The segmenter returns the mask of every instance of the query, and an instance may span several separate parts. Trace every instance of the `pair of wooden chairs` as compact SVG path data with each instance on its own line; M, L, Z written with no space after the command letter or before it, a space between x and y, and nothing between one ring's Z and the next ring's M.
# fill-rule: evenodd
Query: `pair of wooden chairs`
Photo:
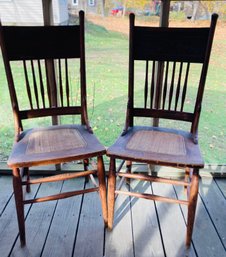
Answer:
M13 178L13 184L21 244L25 246L24 204L60 199L90 192L98 191L101 199L104 224L112 230L113 224L115 195L120 193L148 199L179 203L188 205L187 234L186 245L190 245L198 192L199 170L204 166L198 144L197 133L201 106L217 15L213 15L210 28L163 28L139 27L134 25L135 16L130 14L129 86L127 114L124 131L113 146L106 151L94 135L90 126L87 113L86 80L84 30L84 12L79 13L79 25L71 26L48 26L44 27L0 26L0 40L15 122L15 142L7 164L12 168ZM23 185L29 193L31 184L51 182L93 175L98 175L99 185L93 188L58 194L35 199L25 200L23 196ZM125 192L116 188L116 176L153 182L169 183L186 187L188 194L188 200L186 201L134 192ZM132 162L139 162L156 165L185 168L185 181L172 180L141 174L135 174L131 172ZM83 160L84 166L84 172L61 174L42 178L30 179L29 168L33 166L58 164L78 160ZM185 121L191 123L191 131L185 131L154 126L135 126L134 121L136 117ZM56 122L57 117L76 115L81 116L77 126L66 119L66 125L54 125L24 129L28 119L42 117L52 117L52 123ZM187 94L189 86L189 78L192 72L191 67L193 63L202 65L198 85L192 85L193 91L197 90L194 101L194 107L185 108L186 102L191 100ZM141 83L143 79L135 80L136 67L144 67L144 85L143 106L140 95L136 98L136 82ZM110 158L110 166L108 184L108 209L107 206L105 176L103 157L106 153ZM116 169L116 159L127 160L127 172L123 173ZM22 62L23 73L19 82L14 80L17 70L18 62ZM97 158L97 165L95 169L89 169L89 158ZM26 91L27 101L20 96L20 91ZM80 69L79 76L75 74L76 69ZM71 77L78 82L72 83ZM73 95L77 86L78 92ZM24 181L23 174L27 175ZM71 60L75 59L78 63Z

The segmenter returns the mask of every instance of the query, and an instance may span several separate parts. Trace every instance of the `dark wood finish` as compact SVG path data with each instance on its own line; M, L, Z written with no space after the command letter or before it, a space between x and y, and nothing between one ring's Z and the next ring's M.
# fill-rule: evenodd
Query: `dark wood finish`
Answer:
M123 194L135 197L140 198L151 200L164 202L173 203L183 204L188 205L188 202L183 200L181 200L170 198L159 196L151 194L140 193L124 191L120 190L115 190L115 193L118 194Z
M89 188L91 189L86 189L69 192L66 192L58 194L45 197L36 198L34 199L24 200L23 203L25 204L38 203L43 202L56 200L60 199L64 199L70 197L87 193L96 192L100 190L97 188Z
M116 171L115 163L115 159L113 158L111 158L110 161L109 173L108 178L108 229L110 229L110 231L113 227L114 211L115 201L115 196L116 182L116 178L115 169Z
M17 213L17 217L18 221L19 229L20 236L21 246L24 246L26 243L25 232L25 228L24 217L25 219L24 212L24 208L23 193L21 179L20 172L18 168L13 168L13 184L15 201Z
M158 177L153 177L149 175L141 174L131 174L120 172L119 172L115 174L117 175L117 176L129 178L143 180L153 182L166 183L175 185L179 185L188 186L189 184L188 182L184 182L184 181L170 179Z
M198 193L199 183L199 171L198 169L194 169L193 173L192 178L190 189L190 193L188 201L188 205L187 224L187 231L186 244L189 248L190 247L192 235L196 209Z
M215 29L218 16L216 14L212 15L211 26L206 28L160 28L135 26L135 15L130 14L129 61L128 100L125 128L122 134L113 145L108 148L107 154L110 158L109 183L108 194L108 227L112 230L114 216L115 194L123 194L140 198L171 203L183 204L188 206L187 229L186 246L190 247L196 208L198 191L198 179L199 169L204 167L204 163L197 140L198 124L201 110L201 106L211 49ZM122 177L123 181L133 179L150 182L164 183L184 187L187 193L187 199L184 200L147 193L131 191L123 191L115 187L116 176ZM138 174L131 174L131 162L139 162L154 165L158 165L174 167L179 167L185 170L185 179L181 181ZM144 117L158 119L167 119L179 121L185 121L191 124L190 131L184 131L177 129L158 127L144 126L140 125L134 126L134 117ZM191 65L200 65L200 75L198 83L196 86L196 98L193 105L193 111L188 112L186 106L186 102L189 84L189 78L192 72ZM144 102L138 105L134 106L136 96L135 91L136 84L134 64L143 61L145 65L144 78ZM126 160L130 162L129 167L124 174L118 169L116 173L115 162L116 159Z
M76 195L99 191L102 207L104 224L107 224L107 213L105 172L102 156L107 152L92 132L88 120L86 98L86 77L84 27L84 13L82 10L79 14L80 24L75 26L42 26L38 27L8 26L0 26L0 40L9 89L15 121L15 142L12 151L8 160L8 165L13 169L13 182L19 228L21 245L25 245L24 205L32 203L42 202L66 198ZM54 182L76 178L83 176L85 177L96 173L100 184L93 188L77 190L47 196L43 196L32 199L23 199L23 193L22 186L26 186L28 193L30 190L30 185L41 183ZM84 160L88 163L89 158L97 158L97 170L88 170L87 165L83 166L85 171L74 174L64 174L31 180L29 176L29 167L36 166L62 163L79 160ZM59 116L60 115L79 115L81 119L81 124L76 124L47 126L42 128L34 127L24 130L23 125L23 121L27 119L50 116L49 117ZM13 66L15 62L18 67L22 68L22 74L24 74L24 85L15 80ZM23 98L23 104L19 94L21 90L27 91L27 101ZM23 174L19 171L25 171L27 177L27 181L22 181ZM76 83L80 83L80 89L75 93ZM69 76L73 71L73 74L78 73L73 79ZM58 92L59 94L59 101L55 102ZM80 78L77 82L75 79L76 76ZM75 106L75 100L79 103ZM53 66L55 61L56 67ZM19 67L18 63L21 62Z

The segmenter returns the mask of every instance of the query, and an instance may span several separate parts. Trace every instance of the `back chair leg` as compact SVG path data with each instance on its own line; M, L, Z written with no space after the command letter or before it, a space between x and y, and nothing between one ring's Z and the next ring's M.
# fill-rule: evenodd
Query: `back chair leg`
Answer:
M131 173L132 169L132 161L126 161L126 171L127 173ZM128 183L130 183L130 178L126 178L126 183L130 184Z
M104 222L105 227L107 227L108 212L107 211L107 202L106 189L105 172L103 160L103 158L102 156L98 156L97 159L97 172L99 183L99 192L101 200L102 208L102 210Z
M27 177L27 183L30 179L30 172L28 167L24 168L24 171ZM26 187L26 192L29 193L30 193L31 189L30 184L27 184Z
M186 182L190 182L190 168L188 167L186 167L185 172L185 176L184 181ZM186 195L188 191L188 187L186 186L184 186L184 192Z
M198 193L199 183L199 169L194 169L193 171L191 184L189 200L188 207L187 226L187 230L186 245L188 248L190 247L192 235L194 222L195 218L195 214L196 210Z
M83 162L85 172L86 171L88 170L89 163L89 159L84 159ZM85 182L88 183L89 181L89 176L86 176L85 178Z
M111 230L113 227L114 214L115 198L116 179L116 175L115 173L116 169L115 160L114 158L111 158L110 161L109 175L108 180L108 228Z
M24 246L26 244L25 233L25 228L24 213L23 194L20 172L19 168L13 168L13 184L15 201L16 207L17 215L19 230L21 245L22 246Z

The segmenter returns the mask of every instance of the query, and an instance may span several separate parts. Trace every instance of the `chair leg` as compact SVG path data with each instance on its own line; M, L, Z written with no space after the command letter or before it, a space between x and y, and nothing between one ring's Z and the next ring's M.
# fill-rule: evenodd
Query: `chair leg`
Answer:
M185 172L185 176L184 180L185 182L189 182L190 180L190 168L188 167L186 167ZM186 186L184 186L184 193L187 193L188 189L188 187Z
M113 227L114 214L115 198L116 179L116 175L115 172L116 168L115 163L115 159L111 157L110 162L109 174L108 181L108 228L111 230Z
M97 172L99 183L99 192L101 200L102 210L102 211L104 222L105 227L107 227L107 221L108 217L107 208L107 202L106 189L105 174L105 170L103 161L103 157L102 156L98 156L97 159Z
M30 179L30 172L28 167L27 167L25 168L24 169L24 170L26 174L27 178L27 183ZM29 183L26 187L26 192L29 193L30 193L31 189L30 185Z
M89 159L84 159L83 162L85 172L86 171L88 170L89 163ZM89 176L86 176L85 178L85 182L88 183L89 181Z
M192 177L191 184L188 207L187 226L187 230L186 245L188 248L190 247L192 235L196 209L198 193L199 183L199 169L194 169L193 172Z
M126 161L126 171L127 173L131 173L132 169L132 161ZM130 178L126 178L126 183L129 184L130 184Z
M23 194L20 172L19 168L13 168L13 184L15 201L17 213L18 224L19 228L19 232L20 236L21 246L23 246L26 244L25 233L25 228L24 213Z

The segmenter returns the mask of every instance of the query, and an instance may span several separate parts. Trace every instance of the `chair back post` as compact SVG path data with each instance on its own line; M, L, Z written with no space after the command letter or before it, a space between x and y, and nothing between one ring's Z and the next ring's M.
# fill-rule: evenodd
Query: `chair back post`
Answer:
M213 39L215 31L218 16L217 14L213 14L211 19L211 23L209 33L207 46L206 50L205 59L202 70L201 76L200 78L198 91L195 106L194 115L194 119L192 123L191 130L191 132L193 135L194 142L197 143L198 137L198 126L201 110L202 101L203 97L204 90L206 79L209 63L210 55L212 47Z
M134 98L134 64L133 45L133 36L134 36L133 32L134 30L135 16L132 12L129 16L129 27L130 25L129 32L130 30L129 39L129 64L128 83L128 100L127 107L126 122L124 130L124 132L125 134L129 126L132 127L134 122L133 116Z
M17 97L16 95L14 83L12 73L10 68L8 55L6 49L4 37L4 28L2 25L1 20L0 23L0 44L2 51L3 62L4 62L6 75L8 81L10 98L11 100L13 113L15 128L15 138L16 142L18 139L18 135L23 129L22 123L20 118L19 115L19 110Z
M86 73L85 54L85 37L84 33L85 29L84 24L84 11L80 11L79 14L80 32L80 64L81 82L80 80L81 86L81 104L82 108L81 121L84 126L85 124L87 128L91 133L91 128L89 124L88 117L87 106L87 102L86 83Z

